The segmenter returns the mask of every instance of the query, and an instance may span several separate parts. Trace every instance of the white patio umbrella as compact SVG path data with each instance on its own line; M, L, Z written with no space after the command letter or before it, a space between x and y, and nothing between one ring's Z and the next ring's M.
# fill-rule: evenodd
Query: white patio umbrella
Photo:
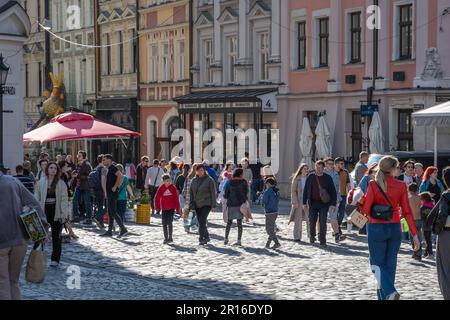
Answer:
M371 153L382 154L383 154L384 150L383 145L383 139L381 122L380 117L378 112L374 112L368 134L369 134L370 144L370 149Z
M311 169L312 167L312 158L313 134L309 123L309 119L306 117L304 117L302 127L300 141L300 149L302 156L301 164L302 163L306 163Z
M321 158L323 159L331 156L332 149L331 140L331 134L327 124L324 117L322 116L321 116L318 123L316 130L316 142L317 158Z

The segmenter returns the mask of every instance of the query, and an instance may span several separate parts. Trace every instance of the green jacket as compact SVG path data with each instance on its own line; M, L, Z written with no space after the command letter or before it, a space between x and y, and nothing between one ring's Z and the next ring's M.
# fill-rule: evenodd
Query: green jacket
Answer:
M217 193L215 181L207 174L201 178L197 176L192 180L190 188L190 201L189 205L190 209L201 208L209 205L212 209L216 207L216 197Z

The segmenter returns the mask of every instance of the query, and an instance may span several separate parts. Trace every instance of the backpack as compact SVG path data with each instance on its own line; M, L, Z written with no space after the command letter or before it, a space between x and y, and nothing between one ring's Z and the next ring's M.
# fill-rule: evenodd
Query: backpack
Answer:
M89 174L88 178L88 182L90 189L95 190L100 190L101 188L101 168L99 168L92 170Z

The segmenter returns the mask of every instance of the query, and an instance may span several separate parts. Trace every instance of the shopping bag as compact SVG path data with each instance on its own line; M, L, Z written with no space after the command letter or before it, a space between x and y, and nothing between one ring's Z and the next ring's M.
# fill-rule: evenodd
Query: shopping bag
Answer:
M41 250L37 249L33 249L31 252L27 262L25 276L26 281L33 283L40 283L44 282L47 270L47 254L44 250L44 246L42 244Z
M355 209L348 218L349 221L351 221L351 223L355 225L360 229L361 229L365 226L369 219L362 214L356 209Z

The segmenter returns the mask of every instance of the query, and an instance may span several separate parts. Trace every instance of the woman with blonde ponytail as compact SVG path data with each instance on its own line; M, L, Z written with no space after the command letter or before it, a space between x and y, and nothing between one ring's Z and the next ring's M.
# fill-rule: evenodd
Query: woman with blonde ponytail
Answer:
M395 278L397 262L397 257L400 247L402 239L402 234L400 222L400 207L402 216L406 219L414 241L414 251L418 251L420 247L417 230L409 203L408 196L407 185L396 178L399 166L399 161L395 157L389 156L385 156L380 160L377 173L374 180L370 181L366 195L366 199L361 212L370 218L367 228L369 252L369 256L371 267L376 276L378 283L377 295L379 300L399 300L400 296L395 287ZM378 220L372 217L371 213L375 205L386 207L391 206L393 210L393 214L391 220Z

